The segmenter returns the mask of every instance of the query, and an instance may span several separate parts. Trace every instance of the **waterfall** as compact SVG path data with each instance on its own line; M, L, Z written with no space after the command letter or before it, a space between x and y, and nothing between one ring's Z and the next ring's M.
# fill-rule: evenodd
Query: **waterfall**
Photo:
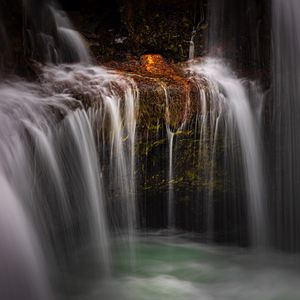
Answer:
M22 237L17 243L22 243L23 239L34 240L34 245L31 250L20 246L14 246L20 251L12 254L13 263L7 268L11 277L18 276L13 272L23 267L14 256L23 255L33 273L32 278L28 278L28 290L32 289L46 293L47 279L46 273L51 269L56 272L76 256L77 249L90 245L89 253L99 261L103 274L110 272L109 228L113 231L126 231L131 241L136 227L135 190L135 144L136 118L138 107L138 90L132 80L102 68L79 65L44 66L38 83L29 83L16 78L0 85L0 118L1 190L4 196L3 201L11 201L11 215L28 225L15 226L15 234ZM1 226L3 236L10 236L10 224ZM0 264L5 261L8 248L4 248L0 255ZM92 107L87 111L82 107L83 102ZM48 299L46 295L27 299ZM49 258L48 265L42 261L44 256ZM8 285L8 278L0 285ZM108 190L107 185L111 185L112 193ZM32 257L25 258L28 251ZM13 234L11 243L15 243ZM7 220L1 217L1 222ZM8 240L7 247L11 244Z
M57 30L59 44L58 46L60 49L59 62L78 62L87 64L90 62L91 58L90 54L85 45L83 40L78 32L74 30L72 25L67 16L63 11L58 10L53 7L50 7L52 13L54 17L55 23Z
M232 66L236 66L238 59L246 53L238 54L241 36L250 32L249 26L253 21L249 18L248 14L240 18L240 11L245 8L256 13L256 3L252 4L248 1L241 2L234 0L211 0L208 5L210 26L209 33L209 57L201 64L191 64L191 69L194 73L204 76L208 82L210 102L207 116L203 116L200 125L208 128L204 130L209 136L210 170L206 170L206 175L209 180L209 188L206 196L207 228L209 240L213 240L212 235L214 224L214 169L217 163L216 155L218 144L223 138L224 156L224 182L230 173L231 188L235 189L242 185L246 193L249 232L251 244L255 247L265 246L268 242L267 217L265 210L267 206L265 172L263 160L263 150L261 138L260 118L257 108L262 106L261 102L262 98L258 88L251 89L252 83L247 80L239 79L227 64L225 59L230 57ZM257 59L257 49L250 48L249 54L245 55L245 59ZM242 202L243 195L234 195L232 203ZM241 151L236 150L238 144ZM255 39L254 35L250 34L251 38ZM201 127L200 134L204 131Z
M91 230L96 241L96 250L100 253L102 262L104 262L104 268L108 271L110 266L109 241L108 239L106 214L105 210L103 184L101 177L100 168L98 164L98 157L91 123L85 111L79 110L67 116L65 121L67 124L69 136L74 138L74 145L78 152L78 159L72 159L72 163L77 162L81 168L82 177L81 182L84 196L88 201L88 209L92 220L89 219ZM70 158L74 157L69 152ZM73 199L76 199L75 194ZM80 187L79 183L77 187Z
M228 66L225 65L222 60L209 58L203 63L190 65L190 70L196 74L204 76L208 82L209 90L209 96L211 100L209 116L209 128L205 129L201 128L207 126L205 113L206 109L206 103L203 109L203 113L200 134L204 131L210 130L211 169L209 170L210 186L207 204L208 232L212 232L213 222L213 179L216 148L218 141L218 137L222 120L223 133L225 136L225 145L232 143L236 138L241 148L241 156L243 164L243 174L245 178L245 187L247 192L248 204L248 215L251 241L253 246L261 246L265 244L266 240L266 224L264 208L265 203L264 196L265 196L261 142L259 134L259 129L256 123L256 118L252 109L250 100L246 89L243 82L235 76ZM226 149L225 147L225 151L233 151Z
M91 56L85 45L84 41L78 32L73 27L65 12L59 9L55 3L48 3L48 1L29 0L25 0L24 5L25 9L24 14L24 24L23 24L25 33L24 37L25 41L25 45L30 57L46 63L76 63L89 64L91 60Z
M140 278L132 273L123 280L122 275L111 282L112 268L120 262L113 261L112 254L120 239L129 249L130 255L134 254L139 215L137 200L138 191L150 190L149 195L156 197L148 206L154 210L155 219L167 217L168 239L176 228L195 230L191 221L185 228L181 217L196 218L201 214L204 225L195 229L204 233L207 242L216 242L218 217L225 218L222 235L228 228L248 234L251 246L257 248L267 246L269 237L268 218L266 212L266 183L261 132L261 106L263 101L258 84L249 80L239 78L222 57L229 57L236 40L228 48L223 43L229 36L238 32L233 24L235 18L230 18L229 25L216 33L225 21L226 13L237 0L227 0L232 4L227 7L224 0L211 2L210 56L200 61L195 60L195 29L189 42L189 67L181 73L180 65L168 68L161 58L157 61L150 58L150 63L141 74L123 73L92 65L93 59L80 35L73 27L65 13L52 2L36 0L24 0L24 30L25 52L32 59L43 64L32 63L37 70L35 79L30 81L13 76L0 82L0 239L0 298L12 300L48 300L57 299L55 278L63 282L69 273L76 285L84 276L80 263L86 263L90 273L92 263L101 279L100 286L115 284L121 277L123 285ZM298 219L300 207L297 203L297 184L300 179L297 154L300 144L296 134L298 123L299 69L295 63L300 50L300 37L297 30L300 14L296 0L285 1L273 0L273 12L274 120L276 155L274 186L274 203L271 215L275 243L281 247L293 250L299 248L297 237L300 226ZM141 101L138 83L153 96L155 103L153 122L152 115L144 124L138 123L139 113L143 114L147 97ZM152 143L145 146L145 156L154 149L155 159L139 169L137 151L144 146L143 134ZM3 71L9 44L6 31L0 23L0 36L4 41L0 46L0 67ZM166 264L163 276L157 277L168 281L182 271L181 267L170 271L171 264ZM193 255L199 251L199 261L204 252L196 248L183 255ZM148 256L148 245L139 245L141 251ZM146 179L137 187L137 173ZM227 215L240 217L238 222L226 219ZM152 80L153 86L145 84L146 79ZM158 254L163 242L155 246ZM141 132L141 140L137 138L137 129ZM194 212L194 197L198 202ZM165 226L164 221L159 220L159 226ZM73 276L81 276L77 282ZM90 297L98 297L98 291ZM228 209L235 210L226 215ZM73 271L78 268L80 275Z
M107 248L106 223L103 206L103 195L99 188L101 184L99 178L100 172L96 163L95 143L88 119L83 117L82 113L69 111L68 105L76 100L66 95L57 95L43 96L44 91L39 85L22 82L18 82L0 86L1 134L1 151L3 175L10 183L11 187L17 194L21 202L31 214L35 221L39 226L38 231L43 236L42 240L48 244L48 249L54 248L52 255L69 256L72 246L76 238L73 226L80 221L81 216L75 216L74 206L78 205L82 207L81 213L85 218L89 213L90 233L92 239L99 240L98 245L103 250L98 253L104 265L109 261ZM56 239L59 226L66 231L66 236L59 242L52 244ZM62 121L62 127L57 131L55 123L59 121L59 114L67 115L66 119ZM82 232L82 238L86 239L86 235ZM87 230L83 224L82 231ZM66 140L71 142L70 148ZM81 202L83 196L85 201ZM76 196L72 195L77 191Z
M78 32L74 30L65 13L46 1L26 0L24 4L24 28L25 48L31 58L47 64L38 66L40 72L36 82L30 82L14 77L0 84L0 152L1 156L0 173L1 205L6 214L1 214L1 227L0 234L4 243L0 248L0 264L6 271L7 276L0 278L0 290L1 298L17 300L22 296L29 300L52 299L52 282L47 276L59 277L76 263L82 252L92 258L96 263L102 276L107 276L111 271L111 259L110 236L117 233L127 234L129 245L133 245L136 227L136 189L135 176L136 160L135 156L136 138L136 129L139 93L134 80L103 68L90 66L91 56ZM14 282L17 286L16 292L10 287ZM1 37L6 37L5 31L1 29Z
M29 217L20 201L7 180L3 175L3 170L1 170L0 177L0 187L1 191L0 204L2 208L0 214L0 236L1 240L0 253L0 264L1 268L0 285L0 293L1 299L17 300L21 298L32 300L44 299L48 300L52 299L45 266L45 259L38 241L37 234L29 221ZM16 288L11 288L12 283Z
M299 2L295 0L280 1L272 0L272 33L273 37L272 62L274 111L273 124L273 134L275 154L273 158L275 162L273 172L275 174L274 183L274 203L271 203L274 234L273 237L275 245L282 249L295 251L300 249L299 239L300 229L299 217L300 215L300 206L298 203L300 172L300 162L298 153L300 149L300 140L298 132L300 124L300 87L299 83L300 73L299 61L300 47L300 33L299 29L300 25L300 11Z
M132 79L121 76L114 72L98 67L87 67L80 65L63 65L55 67L46 67L43 76L45 83L50 82L52 86L64 93L70 93L92 107L89 111L90 118L97 142L98 154L103 171L103 180L106 187L106 193L109 199L107 205L109 221L114 230L124 230L128 232L131 239L133 237L136 226L136 210L135 163L136 127L139 102L139 92L135 83Z

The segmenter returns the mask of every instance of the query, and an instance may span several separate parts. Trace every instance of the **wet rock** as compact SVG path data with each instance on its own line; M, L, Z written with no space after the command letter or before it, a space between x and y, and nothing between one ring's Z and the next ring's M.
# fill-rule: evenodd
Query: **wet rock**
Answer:
M107 66L117 69L127 75L134 79L138 87L140 95L139 120L140 127L148 127L154 125L158 122L166 122L174 129L178 128L185 122L189 122L196 114L199 108L198 97L195 84L193 80L189 78L189 74L185 70L189 63L175 64L166 62L161 55L155 54L144 55L138 60L133 59L124 63L109 62ZM205 88L205 82L203 82L203 88Z

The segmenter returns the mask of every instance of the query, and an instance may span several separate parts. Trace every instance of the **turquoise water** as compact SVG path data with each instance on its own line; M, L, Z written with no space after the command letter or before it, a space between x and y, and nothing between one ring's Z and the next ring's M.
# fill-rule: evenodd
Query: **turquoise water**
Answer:
M71 293L63 295L60 299L93 300L113 300L117 299L132 300L240 300L300 300L300 270L297 257L289 257L276 254L255 254L243 249L235 249L206 246L191 242L185 239L152 236L147 238L143 237L136 239L134 251L116 239L112 247L113 269L111 276L105 278L97 277L93 271L96 266L91 263L84 276L73 277L69 279Z

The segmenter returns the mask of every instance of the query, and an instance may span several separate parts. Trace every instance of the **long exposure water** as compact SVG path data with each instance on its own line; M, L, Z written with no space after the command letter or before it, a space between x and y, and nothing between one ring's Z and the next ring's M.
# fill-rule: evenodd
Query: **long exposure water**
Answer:
M0 300L97 300L199 299L208 300L299 300L300 261L298 254L288 255L271 250L272 246L293 252L299 249L299 207L297 203L299 170L297 129L300 125L298 118L300 92L298 87L299 69L297 65L300 43L299 5L296 0L283 1L273 0L273 63L274 133L271 138L275 153L269 155L275 159L272 198L268 194L263 148L261 109L265 100L257 83L238 76L223 57L227 57L217 43L234 33L234 20L230 20L225 32L213 32L223 21L226 1L211 1L211 18L221 15L223 19L214 19L211 26L210 57L199 60L195 59L195 31L189 41L189 63L181 70L195 86L197 109L195 118L191 124L187 124L191 104L190 93L185 95L181 122L173 129L171 108L174 100L166 85L158 80L163 99L164 118L161 122L161 141L165 141L165 148L157 154L155 163L162 175L165 188L159 218L166 219L165 227L154 232L149 228L138 229L142 222L139 215L141 207L139 192L143 191L139 174L142 170L137 157L141 143L138 139L140 104L142 99L138 83L132 75L92 64L93 59L80 35L73 27L66 14L51 1L24 0L24 51L38 72L31 81L12 75L6 78L4 65L10 50L9 37L4 26L0 23L0 67L1 71L0 102ZM184 211L188 199L178 189L176 177L181 170L176 169L181 144L188 141L179 136L183 133L194 134L193 150L196 155L195 164L200 167L197 176L201 178L204 190L191 186L192 193L197 202L196 206ZM237 236L243 235L247 248L217 246L216 227L225 235L233 232L235 246L239 242ZM180 232L181 212L203 224L198 233ZM221 215L225 222L217 222ZM273 203L266 203L270 198L274 199Z
M274 243L280 248L288 250L297 250L300 246L298 239L300 231L299 217L300 211L300 207L298 203L300 172L300 163L298 153L300 149L300 141L298 133L300 122L299 116L300 108L300 87L299 83L300 69L298 62L300 50L300 33L299 29L300 25L299 17L300 13L300 7L298 1L293 0L285 1L280 1L272 0L273 52L273 60L272 64L273 84L274 110L273 130L274 144L271 146L275 149L273 157L275 164L273 171L274 175L274 192L275 204L272 212L274 229L273 234Z
M192 66L191 70L208 78L211 97L214 102L213 118L211 126L215 127L214 136L210 139L213 141L212 164L215 162L214 153L220 119L224 119L225 135L225 167L231 169L235 178L243 176L245 183L244 187L246 191L248 220L251 243L255 247L265 247L269 242L268 223L266 211L267 205L267 183L265 179L266 169L264 158L262 139L261 116L258 108L263 106L263 98L259 88L249 89L249 85L256 86L257 84L238 77L230 65L236 66L236 59L227 60L234 52L238 51L239 39L242 35L242 26L239 15L235 15L238 11L238 5L242 8L245 3L250 12L251 6L248 1L238 4L232 0L213 0L209 2L210 25L209 30L209 54L211 58L206 59L204 63ZM241 158L243 172L236 170L233 162L238 154ZM234 150L234 143L239 143L241 150L240 155ZM253 42L254 53L249 54L255 56L258 45ZM211 207L214 198L210 195L208 207ZM212 217L208 217L212 225Z
M94 274L91 268L78 270L80 275L84 271L85 278L73 276L66 279L68 288L61 298L71 300L76 299L90 300L103 299L120 299L143 300L158 299L223 300L235 299L240 300L295 300L300 298L300 292L298 288L300 262L295 257L285 257L275 253L261 254L254 254L241 249L206 246L194 241L191 237L178 234L170 237L157 233L137 238L135 248L135 265L130 264L130 251L115 239L112 246L115 259L112 279L101 281ZM84 253L81 259L86 260Z
M225 128L224 138L224 142L226 146L226 151L231 152L228 163L225 156L225 164L232 164L233 157L239 154L229 146L236 139L241 146L241 159L243 163L244 172L248 201L248 213L251 241L253 246L261 246L266 243L266 226L264 181L261 142L261 138L259 134L259 128L255 114L251 106L251 100L248 95L245 85L246 83L236 77L232 70L220 59L207 58L205 62L191 65L189 70L196 74L204 76L208 80L210 96L210 104L209 121L207 124L206 119L199 123L201 127L200 134L203 129L205 131L210 130L211 155L211 169L209 172L210 182L213 182L215 158L215 154L220 130ZM213 189L211 189L207 201L207 213L208 223L207 227L209 232L213 232L213 210L212 208L214 199L213 194ZM259 94L254 96L259 98Z
M81 248L91 244L87 254L97 260L100 274L109 274L111 269L111 259L109 241L109 228L127 233L132 245L135 223L135 195L133 146L135 137L135 117L138 96L133 82L105 69L78 64L76 65L44 66L38 83L31 83L15 78L0 84L0 103L1 141L0 145L1 159L1 202L5 208L1 221L1 230L0 263L7 272L0 273L1 299L18 300L22 296L27 300L51 299L52 276L57 277L63 269L67 269L74 257L74 248ZM115 185L114 192L121 191L123 198L108 194L104 188L105 182L102 171L105 166L99 158L101 152L106 162L111 161L111 168L106 165L110 185ZM121 97L120 90L124 100L126 134L121 126L120 112L123 107L120 102ZM94 103L94 109L87 111L82 106L83 100ZM96 134L103 136L102 149L96 143ZM110 197L116 197L115 203L111 208L106 200ZM128 147L123 142L125 133L128 137ZM18 287L17 289L9 288L13 280ZM129 182L124 185L126 178ZM110 170L116 171L110 174Z

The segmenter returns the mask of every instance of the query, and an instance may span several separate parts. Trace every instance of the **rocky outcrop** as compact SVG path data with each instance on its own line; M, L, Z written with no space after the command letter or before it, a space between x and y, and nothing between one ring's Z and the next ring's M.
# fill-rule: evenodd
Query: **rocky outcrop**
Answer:
M101 63L112 59L122 61L126 61L128 57L133 56L137 58L144 54L155 53L159 53L167 59L177 62L187 60L189 53L189 45L193 31L196 48L196 55L200 55L204 54L206 50L207 30L208 26L207 21L207 0L189 0L185 1L169 0L150 1L146 0L141 1L131 0L97 1L94 0L84 1L77 0L77 5L72 5L67 1L62 1L63 7L71 12L71 17L79 31L85 36L94 54Z
M108 67L113 68L134 79L140 92L139 117L139 123L141 127L148 127L160 122L166 122L174 129L178 128L185 122L189 122L197 113L200 108L198 96L196 89L195 83L186 70L188 63L176 64L166 63L162 56L157 54L144 55L138 60L133 60L123 63L111 62L106 64ZM203 87L205 90L205 81L203 81Z

